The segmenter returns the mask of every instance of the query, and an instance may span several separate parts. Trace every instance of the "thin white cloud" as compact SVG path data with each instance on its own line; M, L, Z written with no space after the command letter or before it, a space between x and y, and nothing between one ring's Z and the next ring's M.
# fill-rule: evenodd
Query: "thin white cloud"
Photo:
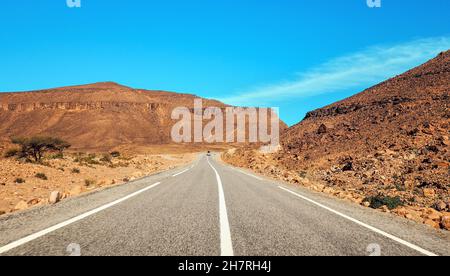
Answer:
M370 86L408 70L432 58L441 52L450 49L450 37L436 37L434 38L420 39L395 45L385 46L377 46L371 47L359 52L336 58L306 72L298 74L298 77L294 80L261 87L233 95L227 98L220 99L228 104L246 106L266 106L275 103L291 99L295 99L327 94L347 90Z

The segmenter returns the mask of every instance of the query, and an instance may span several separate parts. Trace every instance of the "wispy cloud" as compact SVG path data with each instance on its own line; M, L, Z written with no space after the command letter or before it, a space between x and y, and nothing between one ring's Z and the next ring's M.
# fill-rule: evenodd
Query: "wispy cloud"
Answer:
M268 105L291 99L296 99L332 93L370 86L391 77L399 74L428 60L435 56L440 52L450 49L450 37L436 37L434 38L420 39L395 45L374 46L358 52L336 58L305 72L297 74L297 78L293 80L256 88L249 91L244 91L220 100L229 104L236 105L259 106Z

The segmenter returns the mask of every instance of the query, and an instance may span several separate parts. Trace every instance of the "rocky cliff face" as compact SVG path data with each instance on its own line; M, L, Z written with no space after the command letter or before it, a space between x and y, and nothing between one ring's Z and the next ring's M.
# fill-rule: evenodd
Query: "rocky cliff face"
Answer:
M146 145L171 143L170 131L174 122L170 118L173 108L180 106L192 108L196 95L182 94L160 91L153 91L134 89L114 83L98 83L89 85L68 87L37 91L14 93L0 93L0 136L4 139L14 136L49 135L60 137L72 143L74 149L92 149L99 150L106 149L121 145ZM206 106L226 107L223 103L204 99L202 103Z

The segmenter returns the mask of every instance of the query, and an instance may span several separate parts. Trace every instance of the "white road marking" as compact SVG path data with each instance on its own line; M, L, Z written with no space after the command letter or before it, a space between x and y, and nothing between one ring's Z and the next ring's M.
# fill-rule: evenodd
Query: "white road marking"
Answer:
M254 178L258 180L263 180L263 179L255 175L251 174L239 169L233 168L235 170L241 173Z
M299 194L283 187L279 185L279 188L296 196L311 203L329 211L337 215L353 222L361 226L381 235L384 236L401 244L428 256L437 256L436 254L426 250L420 247L410 243L397 237L383 231L367 224L341 213L330 208L317 202Z
M136 196L157 186L162 183L159 182L140 190L122 198L112 202L90 211L58 224L38 232L11 243L0 248L0 254L4 253L27 243L62 228L81 220L93 215Z
M173 175L172 177L175 177L185 173L189 171L191 168L184 170L183 171Z
M228 217L224 193L222 183L220 176L218 172L210 162L208 157L207 162L214 171L216 175L219 193L219 206L220 228L221 252L221 256L234 256L233 248L232 243L231 234Z

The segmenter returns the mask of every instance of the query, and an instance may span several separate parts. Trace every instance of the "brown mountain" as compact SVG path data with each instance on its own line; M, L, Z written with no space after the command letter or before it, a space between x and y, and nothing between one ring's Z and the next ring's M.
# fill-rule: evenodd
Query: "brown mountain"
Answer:
M108 149L121 145L150 145L171 143L170 132L173 122L170 117L173 108L180 106L193 107L195 95L174 93L170 92L134 89L110 82L17 93L0 93L0 137L6 139L16 136L47 135L55 136L68 140L75 149L97 150ZM226 107L223 103L211 100L203 99L204 106Z
M409 178L407 172L411 169L420 174L423 179L427 173L431 173L427 181L438 186L447 187L449 178L433 181L431 175L441 172L448 176L448 170L431 169L436 166L443 169L448 169L448 151L450 88L450 50L420 66L342 101L308 113L303 121L289 129L282 137L283 149L295 156L295 160L287 160L286 164L292 167L298 166L299 162L305 161L313 166L341 165L334 162L336 158L358 161L365 160L359 165L370 167L371 162L384 152L389 152L391 156L384 161L383 170L387 170L385 174L390 180L381 182L388 183L396 182L391 177L397 176L396 181L402 183L404 178ZM430 163L410 164L428 158L432 159ZM372 182L376 180L371 177L366 178ZM392 158L393 163L387 163Z
M383 196L400 197L405 205L427 208L431 207L441 211L450 211L450 82L450 51L447 51L426 63L403 74L388 80L347 99L308 113L303 121L285 131L281 138L283 150L273 155L262 155L256 150L239 150L234 154L224 154L226 160L236 165L248 167L281 179L298 183L303 183L307 186L313 183L321 183L319 188L313 188L357 201L361 203L365 197ZM425 222L435 227L439 226L438 216L433 216L433 210L424 209L424 215L411 214L415 220Z

